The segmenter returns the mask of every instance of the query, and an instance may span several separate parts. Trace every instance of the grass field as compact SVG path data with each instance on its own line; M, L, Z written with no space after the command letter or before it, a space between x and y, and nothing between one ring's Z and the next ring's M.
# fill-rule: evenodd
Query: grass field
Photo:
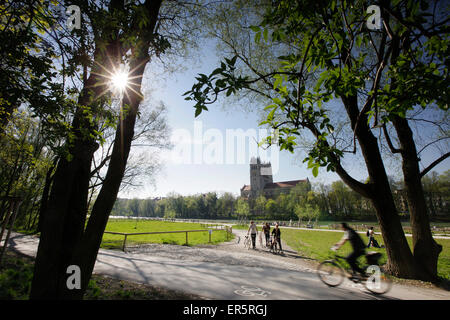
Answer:
M162 221L142 220L131 220L113 219L107 222L106 231L129 233L154 232L197 230L206 229L201 224L195 223L186 223ZM169 244L186 245L186 233L170 233L166 234L146 235L127 236L127 246L131 246L146 243L156 243ZM188 246L210 243L215 244L222 242L227 241L227 236L224 230L212 230L211 242L209 242L209 235L208 231L202 232L192 232L188 233ZM122 247L124 236L120 235L104 234L101 247L111 249L121 249Z

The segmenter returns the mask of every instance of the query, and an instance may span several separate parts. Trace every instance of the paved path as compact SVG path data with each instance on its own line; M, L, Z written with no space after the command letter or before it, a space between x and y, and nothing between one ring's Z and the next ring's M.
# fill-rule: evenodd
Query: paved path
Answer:
M125 252L100 249L94 272L121 279L169 288L199 295L208 299L236 300L247 299L269 300L328 299L334 300L345 299L441 299L450 300L450 293L440 289L432 289L395 285L387 295L381 297L370 294L361 286L346 280L344 284L337 288L329 288L320 281L314 271L314 265L294 255L287 247L284 256L274 255L261 248L254 250L245 249L242 243L232 242L216 246L191 247L157 244L139 248L130 248ZM13 233L10 242L10 248L35 257L39 238ZM234 230L237 234L242 236L244 230Z

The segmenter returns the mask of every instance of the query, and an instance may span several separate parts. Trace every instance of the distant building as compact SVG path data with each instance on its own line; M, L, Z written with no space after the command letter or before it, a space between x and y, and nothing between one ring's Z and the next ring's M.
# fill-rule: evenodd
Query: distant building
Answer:
M250 185L245 185L240 189L241 193L241 197L248 198L255 198L261 195L263 195L268 198L272 198L277 196L282 193L289 193L292 188L301 183L310 184L309 179L297 180L278 182L273 182L272 170L270 162L266 163L261 162L260 157L256 158L252 158L250 164Z

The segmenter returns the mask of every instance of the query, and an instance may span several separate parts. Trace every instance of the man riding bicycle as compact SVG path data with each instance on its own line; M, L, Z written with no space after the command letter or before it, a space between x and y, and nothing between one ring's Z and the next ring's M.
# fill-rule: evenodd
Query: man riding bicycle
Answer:
M353 251L353 252L349 254L346 258L347 261L351 267L353 272L353 277L358 271L362 276L366 272L359 267L357 263L357 259L361 256L365 254L365 249L366 245L356 231L351 228L345 223L341 223L341 227L345 233L342 239L335 245L330 250L336 251L344 245L347 240L350 241Z

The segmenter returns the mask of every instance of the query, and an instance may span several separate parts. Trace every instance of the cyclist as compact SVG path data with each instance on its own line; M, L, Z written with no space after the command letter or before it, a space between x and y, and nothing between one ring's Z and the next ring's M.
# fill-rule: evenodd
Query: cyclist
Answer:
M356 277L355 276L357 272L364 276L365 272L359 267L357 263L357 259L361 256L365 254L365 249L366 245L356 231L351 228L345 223L341 223L341 227L345 233L342 239L335 245L331 249L336 252L337 250L344 245L347 240L350 241L353 251L346 258L347 262L348 262L352 269L353 273L352 277Z

